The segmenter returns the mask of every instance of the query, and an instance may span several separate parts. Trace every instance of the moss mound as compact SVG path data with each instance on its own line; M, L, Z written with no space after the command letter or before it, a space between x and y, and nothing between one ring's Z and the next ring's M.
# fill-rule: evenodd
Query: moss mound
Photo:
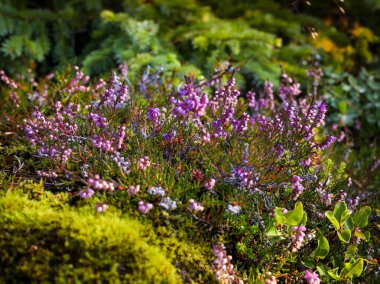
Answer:
M160 238L159 234L155 233L150 225L112 211L101 214L94 213L93 207L87 206L79 208L73 208L65 203L65 195L54 196L47 191L39 201L30 199L20 191L8 191L0 197L0 282L13 283L151 283L213 282L208 271L206 259L194 245L173 238Z

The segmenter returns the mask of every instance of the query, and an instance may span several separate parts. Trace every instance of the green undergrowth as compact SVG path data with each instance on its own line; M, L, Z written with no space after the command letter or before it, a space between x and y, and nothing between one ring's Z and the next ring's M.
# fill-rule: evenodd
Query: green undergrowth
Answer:
M206 247L201 244L196 244L174 235L168 228L160 227L153 229L153 225L143 218L139 220L113 208L101 214L95 212L93 204L70 204L67 193L54 194L43 190L42 184L33 184L29 182L1 192L0 199L0 283L165 283L212 283L213 279L208 266L210 262Z

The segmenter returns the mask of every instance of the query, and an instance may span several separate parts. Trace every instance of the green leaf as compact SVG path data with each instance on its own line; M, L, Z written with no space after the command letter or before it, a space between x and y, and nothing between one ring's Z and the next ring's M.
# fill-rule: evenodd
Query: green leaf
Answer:
M352 279L353 276L357 276L357 277L361 275L363 268L364 262L362 258L361 258L356 261L344 264L344 268L342 270L340 274L340 278L341 277Z
M299 226L304 217L304 215L303 206L301 202L297 202L295 205L295 206L294 210L292 210L285 214L286 220L286 224L290 226Z
M347 113L347 105L344 101L340 101L338 104L338 109L340 113L345 114Z
M308 213L304 212L303 217L301 221L301 224L305 226L306 226L307 220L307 214Z
M281 226L285 224L286 220L286 218L282 212L282 208L276 208L275 211L275 217L277 224L281 225Z
M318 271L320 276L326 276L328 273L329 267L323 264L319 264L321 265L316 266L316 268Z
M326 257L329 252L330 249L328 240L323 236L320 236L318 240L318 246L314 252L313 253L314 257L323 259L324 258Z
M371 209L369 206L364 206L366 207L362 207L359 211L354 214L353 219L354 223L356 227L364 227L368 225L368 218L372 210Z
M334 268L336 269L331 269L327 271L328 275L334 279L337 280L343 280L338 274L338 269L340 268Z
M354 228L353 218L351 216L347 218L345 222L345 226L351 230L355 229Z
M340 223L342 223L346 221L350 216L352 212L350 210L346 210L342 213Z
M371 233L369 231L365 231L364 234L368 243L369 239L370 240Z
M340 225L343 220L342 219L343 215L344 217L347 213L347 206L345 202L341 201L337 203L334 209L334 215L335 219L339 222Z
M335 228L337 230L341 229L340 228L340 226L338 220L334 217L334 213L330 211L326 211L325 214L327 218L328 218Z
M345 259L351 259L355 257L357 252L357 246L355 245L350 245L347 249L345 253Z
M368 242L370 237L370 232L366 231L367 232L361 232L361 231L356 229L354 232L354 236L358 237L359 238L363 239L363 240Z
M347 228L345 229L340 233L341 232L337 232L339 238L342 242L347 243L348 243L351 237L351 230Z
M283 236L283 233L279 232L274 226L271 226L266 232L266 234L267 236L272 238L281 237Z
M315 261L312 259L304 259L306 260L301 260L302 265L303 265L308 268L314 268L315 266Z

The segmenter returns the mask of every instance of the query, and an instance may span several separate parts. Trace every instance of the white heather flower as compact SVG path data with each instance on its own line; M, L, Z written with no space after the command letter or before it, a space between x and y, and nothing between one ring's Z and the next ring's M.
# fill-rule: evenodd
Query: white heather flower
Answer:
M149 193L147 194L153 195L157 195L164 196L165 194L165 189L159 186L153 187L154 186L150 186L147 191Z
M166 197L164 198L163 198L159 204L159 205L163 207L167 210L175 210L177 207L176 201L172 200L170 197Z
M241 206L237 205L234 206L230 204L228 204L226 209L226 213L227 212L231 214L238 215L241 211Z

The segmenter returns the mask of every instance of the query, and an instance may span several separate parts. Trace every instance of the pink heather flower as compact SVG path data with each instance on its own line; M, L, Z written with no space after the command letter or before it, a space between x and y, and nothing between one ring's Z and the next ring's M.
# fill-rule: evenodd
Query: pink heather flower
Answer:
M251 108L255 108L256 104L256 100L255 99L256 94L254 92L250 91L249 92L248 91L246 95L248 102L248 106Z
M94 178L89 178L88 180L88 184L95 189L99 190L103 190L114 191L115 187L115 185L113 182L109 182L100 179L99 175L95 175Z
M239 279L234 270L234 266L231 261L232 261L232 256L227 254L226 248L224 244L220 244L222 245L215 245L213 248L213 253L216 258L214 259L213 264L210 268L218 280L222 283L230 284L235 283L244 283L243 281Z
M140 188L140 185L130 185L127 190L127 192L131 195L135 195L139 192Z
M90 113L86 116L94 122L97 127L101 128L105 128L108 124L105 118L98 114L94 113Z
M150 162L149 160L149 157L147 156L143 156L145 157L140 158L137 165L138 169L143 171L152 164Z
M99 213L103 212L107 210L109 206L105 203L97 203L95 207L97 212Z
M138 209L141 213L145 214L149 212L153 207L154 206L150 203L144 203L143 201L139 201L138 204Z
M212 140L210 139L211 137L210 133L206 132L208 131L203 130L202 141L206 143L210 142Z
M93 196L94 194L94 190L92 188L88 188L79 192L79 196L84 199L87 199Z
M37 174L41 177L52 178L56 178L57 176L56 172L52 171L37 171Z
M297 200L297 199L302 192L303 192L304 188L301 183L303 181L299 176L295 175L294 174L292 181L292 183L291 188L292 188L294 193L294 197L293 200Z
M293 252L295 252L301 248L305 235L306 227L302 225L298 226L293 226L292 229L292 233L291 235L293 248L292 249Z
M277 280L273 274L272 276L272 273L268 271L268 272L265 273L265 282L263 283L268 284L277 284Z
M207 181L204 183L204 187L210 190L212 190L214 188L216 180L212 178L211 179Z
M315 272L311 272L307 270L305 270L304 273L304 277L306 280L308 284L319 284L320 282L320 280L318 274Z
M196 202L194 199L190 199L189 202L189 209L197 212L199 211L203 211L204 209L204 208L200 202Z

